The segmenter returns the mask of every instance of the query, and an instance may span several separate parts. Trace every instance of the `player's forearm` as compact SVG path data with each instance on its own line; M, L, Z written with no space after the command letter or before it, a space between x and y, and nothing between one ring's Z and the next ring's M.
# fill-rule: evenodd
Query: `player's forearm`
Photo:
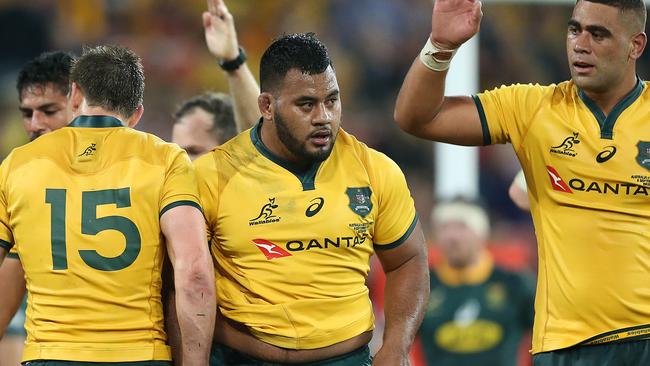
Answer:
M253 126L259 119L261 115L258 106L258 97L260 93L259 87L246 62L236 70L227 73L228 81L233 103L235 120L236 125L239 132L247 129Z
M212 341L216 308L216 298L214 284L214 275L210 265L210 269L202 268L189 271L185 271L181 268L175 269L176 301L176 311L180 330L182 349L182 362L183 366L207 365Z
M23 270L19 260L10 258L0 265L0 278L3 278L0 282L0 307L0 337L1 339L9 323L18 310L26 292L26 288Z
M385 325L383 342L380 352L394 354L397 358L407 355L417 331L422 321L429 295L429 277L426 253L420 253L412 258L397 269L386 273L385 302L384 312L385 316Z
M409 71L402 85L397 98L394 113L394 118L400 128L409 133L416 135L422 130L423 126L434 120L440 111L444 100L446 71L435 72L426 68L417 57Z

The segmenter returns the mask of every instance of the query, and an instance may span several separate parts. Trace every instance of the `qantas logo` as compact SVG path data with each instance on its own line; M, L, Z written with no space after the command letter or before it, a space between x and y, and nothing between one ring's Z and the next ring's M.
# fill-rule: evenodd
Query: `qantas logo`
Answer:
M273 243L267 240L261 239L253 239L254 244L258 247L262 253L266 256L267 260L271 260L277 258L292 256L287 251Z
M559 191L567 193L573 193L571 189L568 186L563 180L559 174L554 168L550 166L546 166L547 170L547 172L551 181L551 185L553 189Z

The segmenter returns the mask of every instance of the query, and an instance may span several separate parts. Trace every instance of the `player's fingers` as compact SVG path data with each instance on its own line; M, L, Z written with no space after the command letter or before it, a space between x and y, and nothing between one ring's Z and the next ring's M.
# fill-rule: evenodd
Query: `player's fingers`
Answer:
M216 0L207 0L207 4L209 13L217 15L216 14L217 8L217 4Z
M204 28L208 29L211 25L212 16L211 13L207 12L203 12L202 15L202 19Z

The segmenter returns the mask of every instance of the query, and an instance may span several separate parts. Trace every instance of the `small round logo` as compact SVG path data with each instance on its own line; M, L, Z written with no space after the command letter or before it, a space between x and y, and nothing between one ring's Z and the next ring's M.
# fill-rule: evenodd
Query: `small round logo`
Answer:
M608 146L596 156L596 161L599 163L603 163L611 159L615 154L617 150L615 146Z
M324 200L322 197L318 197L314 199L309 202L313 202L306 208L305 214L307 217L311 217L315 215L320 211L323 206L324 202Z

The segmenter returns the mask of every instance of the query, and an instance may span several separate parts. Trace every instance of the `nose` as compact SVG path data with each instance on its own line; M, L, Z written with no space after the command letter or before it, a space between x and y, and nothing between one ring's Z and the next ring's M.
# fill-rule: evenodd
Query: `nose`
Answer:
M580 34L576 36L573 42L573 51L577 53L582 53L589 52L590 48L590 42L589 33L587 32L581 32Z
M319 103L316 111L316 115L312 122L315 124L330 124L334 119L335 118L334 111L329 108L323 103Z
M48 132L46 121L46 117L44 113L40 111L36 110L32 113L31 119L30 117L28 125L26 128L29 134L34 138L35 138L47 132Z

